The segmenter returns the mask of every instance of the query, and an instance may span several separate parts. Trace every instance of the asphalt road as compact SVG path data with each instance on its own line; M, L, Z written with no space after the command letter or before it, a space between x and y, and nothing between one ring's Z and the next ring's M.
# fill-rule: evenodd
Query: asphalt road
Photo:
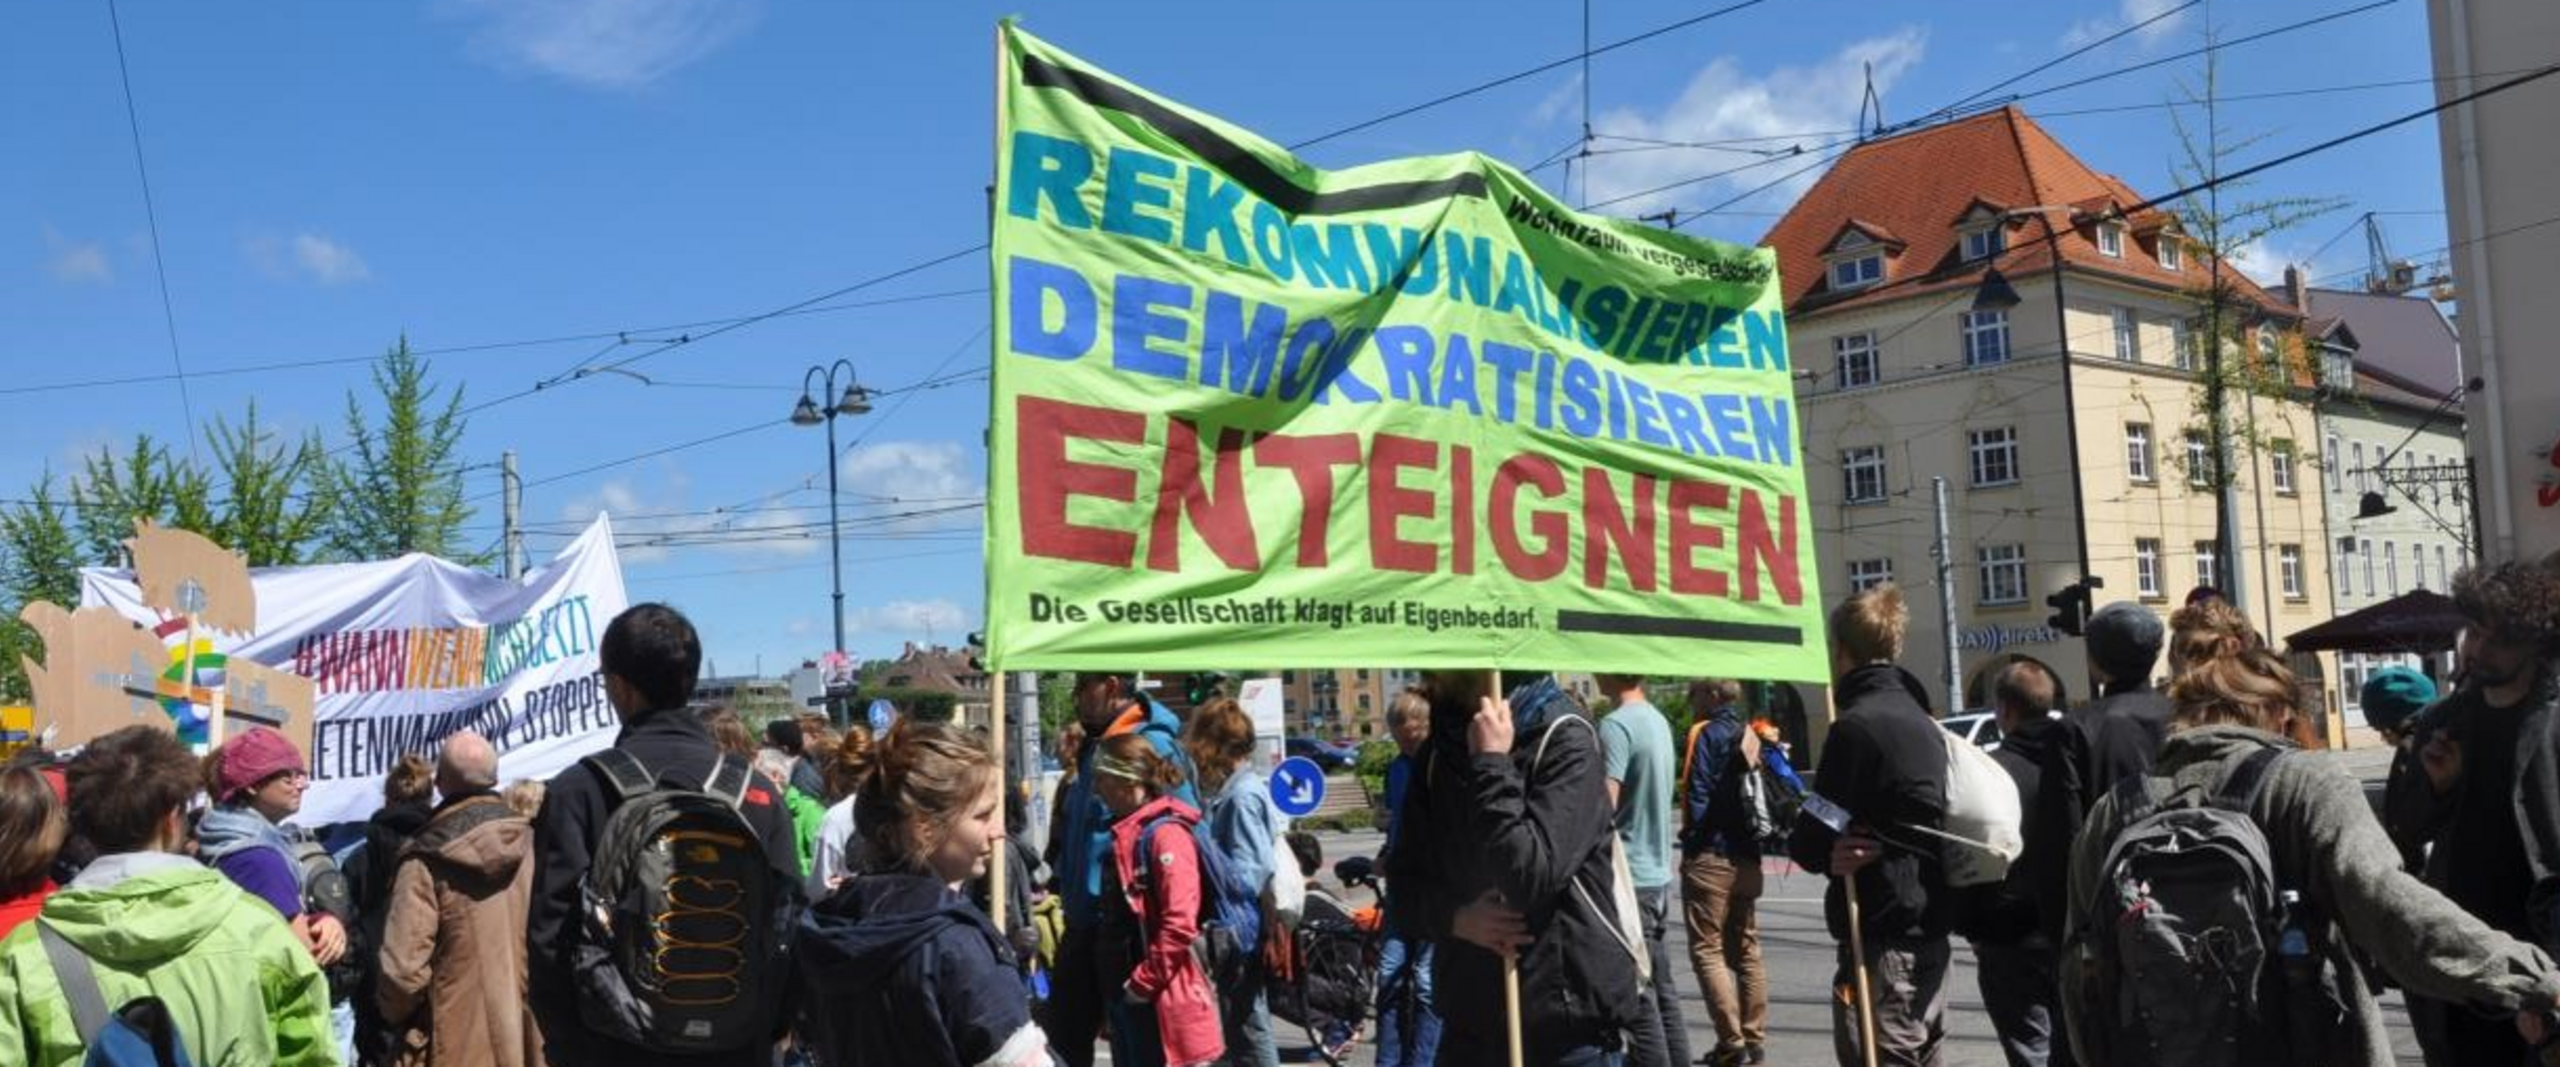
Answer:
M1830 989L1836 948L1823 926L1820 903L1825 880L1803 873L1780 859L1768 863L1759 919L1770 988L1769 1063L1782 1066L1832 1064ZM1982 1004L1974 959L1968 945L1957 941L1949 983L1946 1062L1952 1067L1999 1067L2004 1063ZM1716 1041L1686 955L1686 937L1675 925L1671 949L1693 1056L1704 1054ZM1320 834L1326 853L1325 880L1331 882L1331 864L1347 855L1375 855L1383 839L1375 832ZM2407 1064L2420 1061L2398 993L2385 996L2384 1009L2398 1059ZM2388 770L2386 753L2357 751L2332 756L2378 791L2380 778ZM1283 1060L1304 1061L1303 1037L1282 1032ZM1352 1062L1367 1063L1370 1057L1360 1054ZM1481 1010L1499 1013L1498 1004Z

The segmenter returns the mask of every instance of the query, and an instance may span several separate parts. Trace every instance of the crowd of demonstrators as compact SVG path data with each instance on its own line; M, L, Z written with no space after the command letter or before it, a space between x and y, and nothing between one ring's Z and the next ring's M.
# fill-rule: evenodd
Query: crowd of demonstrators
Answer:
M1433 722L1420 766L1403 799L1385 869L1399 908L1417 908L1420 924L1437 938L1434 983L1438 1004L1503 1004L1506 960L1516 961L1522 1046L1529 1062L1557 1065L1601 1064L1622 1053L1623 1036L1639 1023L1641 935L1615 907L1614 836L1599 736L1586 711L1548 675L1527 677L1504 698L1481 672L1436 672L1429 677ZM1507 1056L1505 1031L1498 1026L1444 1027L1436 1063L1496 1063Z
M764 747L779 751L785 758L787 767L778 780L812 798L823 795L825 791L821 770L807 755L806 735L802 722L796 718L777 718L766 722L764 732Z
M1377 978L1377 1067L1428 1067L1436 1061L1442 1023L1433 997L1434 940L1421 908L1389 883L1380 906L1384 925ZM1426 690L1408 686L1389 703L1387 713L1389 733L1398 751L1384 773L1384 849L1391 853L1396 847L1403 804L1431 729L1431 702ZM1299 855L1301 870L1312 878L1322 869L1320 849L1312 860Z
M2042 1067L2072 1063L2066 1042L2057 1041L2059 1026L2057 944L2048 929L2061 927L2061 917L2047 921L2041 911L2039 865L2047 859L2030 843L2003 880L1954 893L1952 929L1970 942L1976 958L1978 989L2008 1067ZM2022 813L2036 811L2043 800L2042 760L2060 727L2054 716L2059 707L2058 681L2040 664L2017 660L2000 669L1993 686L1994 709L2002 740L1992 757L2015 783ZM2055 869L2065 866L2066 855L2052 859Z
M1218 850L1230 874L1243 886L1262 887L1272 876L1283 819L1272 803L1269 777L1250 763L1256 746L1254 724L1236 701L1221 696L1194 708L1183 732L1184 747L1191 757L1206 804L1201 828L1204 846ZM1261 967L1244 967L1238 977L1217 987L1225 1053L1222 1062L1233 1067L1277 1067L1278 1055Z
M2453 581L2453 600L2468 624L2460 641L2461 685L2406 723L2411 759L2403 760L2387 793L2386 815L2404 860L2423 859L2424 880L2493 930L2549 949L2560 941L2553 910L2560 905L2560 760L2553 759L2560 681L2552 660L2560 654L2560 577L2540 566L2513 563L2464 571ZM2516 1030L2466 1009L2459 997L2425 994L2412 985L2411 1018L2430 1065L2513 1062L2523 1054Z
M1681 835L1683 907L1692 965L1718 1041L1702 1062L1712 1067L1764 1062L1769 999L1757 925L1757 902L1763 891L1762 838L1747 805L1745 783L1759 768L1764 752L1775 754L1741 717L1742 685L1730 679L1701 679L1687 690L1694 721L1684 751L1680 796L1685 821Z
M435 767L422 755L408 752L395 760L385 775L384 804L364 821L362 837L337 858L355 897L357 960L366 960L362 946L383 946L393 875L405 848L433 815L436 786ZM388 1062L397 1054L396 1033L379 1012L379 967L362 967L354 1001L358 1057L369 1062Z
M357 1058L355 998L365 985L366 947L356 940L354 889L332 858L307 829L285 822L299 812L311 778L300 751L280 733L262 725L232 735L202 761L206 788L213 802L196 823L197 847L202 858L241 887L274 905L301 937L326 977L332 1009L332 1032L343 1060Z
M1184 771L1145 735L1107 732L1089 763L1094 793L1110 815L1108 852L1103 872L1097 945L1104 973L1127 975L1107 991L1112 1063L1134 1067L1193 1067L1218 1061L1225 1052L1219 1001L1193 944L1202 934L1205 877L1199 857L1200 813L1177 793L1186 784Z
M1948 779L1941 725L1931 716L1925 686L1899 665L1909 613L1899 589L1888 582L1850 596L1829 617L1836 716L1822 750L1815 781L1821 793L1810 798L1789 839L1789 853L1805 871L1831 876L1824 898L1825 925L1839 945L1839 966L1834 982L1833 1029L1837 1059L1845 1067L1863 1062L1859 986L1868 989L1877 1063L1905 1067L1934 1067L1943 1061L1949 945L1949 896L1927 831L1941 827L1946 812ZM1853 939L1850 906L1853 894L1860 910Z
M799 881L805 884L813 869L817 844L825 817L825 802L793 782L800 761L778 748L765 746L756 752L751 765L756 774L770 783L788 813L797 865L795 869Z
M2103 606L2085 623L2086 668L2096 695L2085 704L2066 713L2041 751L2036 806L2026 809L2023 829L2030 870L2038 899L2059 904L2066 894L2066 858L2093 804L2121 780L2146 774L2165 736L2172 711L2166 696L2152 685L2165 640L2165 629L2152 607L2123 600ZM2041 910L2048 940L2060 940L2064 909L2054 905Z
M2059 966L2069 1034L2080 1062L2115 1063L2114 1050L2138 1045L2154 1052L2145 1062L2391 1063L2392 1054L2373 992L2347 950L2351 945L2414 996L2497 1014L2496 1024L2516 1032L2518 1013L2546 1010L2560 991L2560 971L2542 951L2465 911L2465 907L2408 874L2355 779L2318 760L2293 757L2302 719L2297 678L2228 603L2213 598L2184 607L2171 622L2178 633L2171 730L2148 776L2098 799L2070 857L2067 928L2074 932ZM2121 875L2128 838L2173 807L2235 811L2261 836L2285 910L2277 970L2251 959L2231 967L2258 999L2251 1011L2216 1011L2227 998L2211 973L2131 970L2124 942L2154 928L2162 888ZM2468 1058L2463 1063L2522 1062L2521 1041L2512 1059Z
M541 1034L528 1006L525 932L532 895L534 834L531 821L513 811L497 791L497 754L487 739L466 731L446 738L433 774L440 800L394 861L378 959L377 1007L394 1034L390 1054L377 1061L397 1067L541 1067Z
M1105 872L1113 866L1115 814L1104 807L1095 766L1101 747L1117 737L1137 737L1180 772L1189 762L1179 742L1181 720L1137 689L1131 675L1090 671L1076 676L1073 692L1074 709L1082 730L1072 782L1065 787L1048 857L1053 889L1062 901L1064 930L1058 948L1044 1027L1057 1054L1068 1067L1092 1067L1096 1038L1130 974L1127 949L1104 942ZM1197 811L1198 798L1187 773L1178 774L1170 794Z
M200 760L166 728L132 725L89 741L66 769L69 830L97 851L79 873L43 900L35 920L19 924L0 944L0 1048L32 1067L66 1067L83 1062L89 1041L74 1003L100 1003L113 1010L150 997L159 1003L159 1033L174 1031L174 1043L196 1064L332 1065L342 1062L332 1022L327 984L304 937L262 898L187 855L186 816L204 782Z
M827 1064L913 1064L919 1067L1030 1067L1050 1063L1044 1036L1033 1024L1009 947L982 911L961 896L961 884L984 875L1000 837L998 805L1002 788L992 755L977 740L949 726L904 718L876 745L874 772L863 779L855 796L863 870L809 910L795 933L796 966L808 994L802 999L801 1035Z
M1642 935L1654 980L1639 1002L1643 1015L1631 1033L1627 1061L1634 1067L1690 1067L1686 1029L1666 942L1673 874L1671 860L1675 746L1668 720L1648 699L1641 676L1601 674L1594 679L1613 706L1599 726L1607 791L1641 915Z

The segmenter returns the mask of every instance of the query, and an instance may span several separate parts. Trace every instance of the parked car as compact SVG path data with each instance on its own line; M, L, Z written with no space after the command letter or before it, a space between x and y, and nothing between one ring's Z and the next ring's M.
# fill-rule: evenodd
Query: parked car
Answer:
M1338 743L1310 737L1287 738L1285 748L1287 756L1307 758L1327 772L1349 771L1355 766L1357 758L1356 748Z
M1973 711L1947 716L1941 723L1950 731L1987 751L1996 751L2000 746L2002 735L1995 715L1988 711Z

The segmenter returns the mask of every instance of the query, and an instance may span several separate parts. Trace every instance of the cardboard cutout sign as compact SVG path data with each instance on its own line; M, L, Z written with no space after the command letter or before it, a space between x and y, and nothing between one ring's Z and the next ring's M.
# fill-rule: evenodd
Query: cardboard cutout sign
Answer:
M206 742L216 692L234 726L265 725L278 729L308 757L312 752L314 691L309 680L244 659L233 661L213 646L213 633L246 638L255 628L256 600L247 565L218 544L190 531L155 527L145 521L126 545L131 550L146 605L164 617L158 628L146 628L113 609L93 606L70 611L45 601L28 604L20 615L39 635L47 653L43 664L25 660L43 742L57 749L79 745L105 733L139 723L167 726L191 742Z

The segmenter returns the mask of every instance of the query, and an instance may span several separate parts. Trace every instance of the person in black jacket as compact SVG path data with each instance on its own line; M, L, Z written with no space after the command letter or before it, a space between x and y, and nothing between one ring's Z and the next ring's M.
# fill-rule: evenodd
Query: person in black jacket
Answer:
M553 1067L640 1067L723 1064L769 1067L773 1049L764 1042L714 1057L677 1055L615 1041L583 1027L568 952L581 919L580 891L605 822L614 807L609 785L582 762L552 778L536 819L536 874L527 923L528 991L546 1040L545 1057ZM606 694L624 723L615 743L666 782L696 785L709 779L720 752L701 718L685 707L697 683L701 652L697 633L684 616L664 604L644 603L628 609L611 620L598 646ZM760 784L750 784L740 813L758 834L779 891L797 899L800 880L796 842L782 797Z
M876 769L858 791L856 824L870 865L803 916L795 940L795 963L809 993L803 1000L801 1031L824 1062L838 1065L897 1064L923 1067L1044 1067L1051 1062L1045 1038L1031 1019L1013 952L985 914L960 890L985 874L1000 850L1009 850L997 817L1002 788L992 756L981 742L953 726L900 718L876 749Z
M2090 617L2085 629L2088 672L2098 697L2062 718L2039 756L2041 786L2034 804L2023 810L2026 853L2040 857L2031 874L2048 938L2059 941L2067 897L2067 857L2089 809L2122 779L2147 775L2164 739L2173 709L2168 698L2152 686L2166 631L2156 611L2139 603L2122 601L2106 605Z
M1862 962L1870 978L1878 1063L1900 1067L1938 1067L1943 1058L1945 982L1950 960L1948 899L1932 838L1911 828L1939 828L1946 812L1946 753L1941 726L1929 715L1927 693L1918 679L1896 665L1909 615L1899 589L1887 582L1853 595L1830 615L1836 716L1820 757L1815 787L1789 838L1789 853L1804 870L1832 876L1824 898L1827 927L1840 946L1832 1013L1836 1055L1842 1067L1857 1067L1863 1062L1854 969ZM1862 913L1863 961L1853 959L1845 883L1853 878Z
M1401 910L1409 905L1435 941L1433 988L1440 1005L1501 1006L1503 956L1517 954L1526 1062L1562 1066L1596 1064L1623 1047L1625 1032L1637 1022L1639 932L1618 930L1613 912L1612 809L1605 791L1600 740L1585 712L1547 675L1534 675L1504 700L1489 694L1483 672L1440 672L1431 676L1432 727L1420 767L1408 789L1386 865ZM1503 1062L1507 1037L1498 1016L1476 1016L1482 1024L1443 1029L1436 1062L1452 1066Z
M2042 1067L2071 1063L2068 1042L2058 1040L2061 1021L2058 1003L2057 948L2040 913L2033 867L2044 862L2067 867L2068 855L2044 856L2031 846L2013 861L2005 880L1955 892L1953 930L1970 941L1978 961L1978 987L2009 1067ZM1995 708L2003 737L1992 757L2014 781L2023 811L2034 811L2039 802L2040 760L2059 727L2051 716L2057 700L2058 683L2041 664L2018 660L2001 669L1994 684Z

